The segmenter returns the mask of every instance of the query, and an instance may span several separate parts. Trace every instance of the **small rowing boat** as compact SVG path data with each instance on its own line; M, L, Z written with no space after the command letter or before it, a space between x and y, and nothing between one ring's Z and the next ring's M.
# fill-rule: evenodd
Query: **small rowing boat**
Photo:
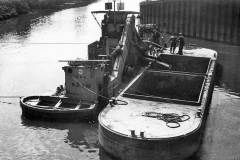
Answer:
M23 111L23 115L27 117L32 119L37 118L49 119L68 120L92 120L94 116L95 117L96 117L97 111L97 104L85 101L78 100L64 97L54 96L31 96L20 99L20 103Z

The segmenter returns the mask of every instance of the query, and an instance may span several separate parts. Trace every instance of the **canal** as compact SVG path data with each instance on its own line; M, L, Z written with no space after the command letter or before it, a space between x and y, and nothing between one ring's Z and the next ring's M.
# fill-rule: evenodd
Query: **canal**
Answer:
M40 12L0 22L0 96L23 96L45 94L52 94L55 90L57 86L64 83L64 73L62 68L65 64L57 61L65 59L87 58L87 44L92 42L100 37L100 28L92 17L90 12L94 10L104 9L103 1L98 1L87 6L78 8L68 9L56 12ZM18 98L0 98L0 160L18 159L23 160L33 159L40 160L49 159L72 160L114 160L111 156L99 151L97 136L98 123L67 123L34 121L30 121L22 117ZM236 160L240 159L240 133L240 70L239 64L240 58L240 47L218 43L192 39L186 40L201 46L216 49L219 53L219 61L216 84L214 92L208 120L202 145L198 153L191 159L208 160ZM139 0L125 1L126 10L139 10Z

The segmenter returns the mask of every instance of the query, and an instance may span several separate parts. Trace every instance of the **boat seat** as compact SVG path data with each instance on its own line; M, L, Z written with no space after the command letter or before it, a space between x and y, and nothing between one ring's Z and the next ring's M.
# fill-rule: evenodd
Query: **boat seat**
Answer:
M81 108L81 104L79 104L73 109L77 110Z
M81 108L82 104L82 100L80 100L77 104L77 106L73 109L77 110Z
M106 55L98 55L99 58L103 60L105 60L109 57Z
M61 98L54 107L55 108L59 108L59 107L62 103L62 102Z

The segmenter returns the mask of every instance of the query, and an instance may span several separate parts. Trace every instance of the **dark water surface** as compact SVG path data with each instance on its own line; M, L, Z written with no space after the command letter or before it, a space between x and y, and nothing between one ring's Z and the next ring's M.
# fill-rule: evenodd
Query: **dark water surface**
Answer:
M69 9L53 13L41 13L23 16L9 20L0 22L0 96L21 96L45 94L52 94L57 86L64 83L64 73L61 68L64 64L57 61L63 59L87 58L87 44L99 38L100 36L100 29L89 12L93 10L103 9L103 1L98 1L87 6L73 9ZM31 159L42 160L46 159L77 160L114 160L102 152L99 157L99 152L97 136L97 128L98 124L84 123L65 123L34 121L30 121L21 117L21 110L19 104L19 99L14 99L0 98L0 160L16 159L25 160ZM206 47L216 49L219 53L219 63L217 75L217 83L213 94L213 98L204 138L203 143L199 151L193 159L210 160L240 160L240 98L240 69L239 65L240 57L240 47L210 42L188 39L193 43ZM138 0L134 0L125 4L128 10L138 10Z

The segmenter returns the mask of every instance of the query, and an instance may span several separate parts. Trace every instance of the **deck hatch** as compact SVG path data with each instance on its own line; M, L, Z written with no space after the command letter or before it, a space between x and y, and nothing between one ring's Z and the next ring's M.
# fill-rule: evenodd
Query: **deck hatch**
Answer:
M208 69L210 65L211 59L206 57L198 57L186 56L172 55L162 54L159 58L159 60L168 64L172 66L172 71L189 73L194 74L201 74L203 75L208 73ZM162 66L157 64L158 63L153 63L150 69L155 70L156 70L163 69L161 70L167 69Z
M203 88L205 80L205 76L201 75L195 75L179 73L157 71L147 70L138 78L135 81L123 94L124 97L149 100L158 101L166 101L170 102L183 104L200 105L202 96Z

